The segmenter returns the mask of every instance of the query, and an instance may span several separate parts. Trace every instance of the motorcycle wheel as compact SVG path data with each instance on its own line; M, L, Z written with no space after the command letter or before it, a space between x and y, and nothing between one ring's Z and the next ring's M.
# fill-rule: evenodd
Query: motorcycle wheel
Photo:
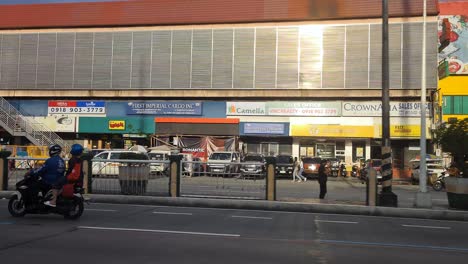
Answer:
M23 217L26 213L26 208L23 200L22 199L18 199L18 197L19 196L15 195L11 197L8 204L8 210L10 214L14 217Z
M77 197L74 197L73 202L68 211L64 214L64 218L66 219L75 220L81 217L82 213L83 215L84 207L83 200Z
M436 191L441 191L443 189L443 185L441 181L437 180L439 181L435 181L433 184L433 189Z

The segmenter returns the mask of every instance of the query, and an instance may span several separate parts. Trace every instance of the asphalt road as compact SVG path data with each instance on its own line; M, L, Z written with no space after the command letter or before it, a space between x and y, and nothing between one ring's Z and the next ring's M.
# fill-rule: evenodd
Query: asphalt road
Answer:
M8 215L6 200L0 200L0 258L3 263L150 263L338 263L464 263L468 255L468 222L439 221L395 218L338 215L197 208L96 204L88 205L83 216L79 221L67 221L56 215L29 215L23 218L13 218Z

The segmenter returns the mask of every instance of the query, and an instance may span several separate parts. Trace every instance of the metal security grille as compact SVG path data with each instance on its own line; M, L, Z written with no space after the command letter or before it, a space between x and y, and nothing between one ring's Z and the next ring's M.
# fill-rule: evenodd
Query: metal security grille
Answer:
M153 31L145 30L125 32L68 32L25 34L0 34L0 89L234 89L344 89L377 89L381 87L381 24L358 24L354 25L312 25L267 27L217 28L162 30ZM420 89L422 23L397 23L390 25L390 84L392 89ZM437 88L437 24L431 21L428 25L428 44L427 61L428 71L428 88Z

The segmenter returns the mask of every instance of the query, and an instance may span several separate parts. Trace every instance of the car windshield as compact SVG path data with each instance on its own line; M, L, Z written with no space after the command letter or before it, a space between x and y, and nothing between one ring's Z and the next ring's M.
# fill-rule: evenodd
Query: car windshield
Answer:
M253 155L251 156L247 155L249 156L245 156L244 161L255 161L262 162L263 160L261 156L255 156Z
M231 153L212 153L210 157L211 160L230 160L231 158Z
M311 163L318 164L322 161L321 160L320 158L304 158L303 161L303 163Z
M277 159L277 163L293 163L293 158L290 156L278 156Z

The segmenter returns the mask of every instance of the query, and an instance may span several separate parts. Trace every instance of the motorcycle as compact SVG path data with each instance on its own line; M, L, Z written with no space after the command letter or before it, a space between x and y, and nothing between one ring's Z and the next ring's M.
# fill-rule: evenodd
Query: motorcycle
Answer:
M438 175L437 179L433 184L432 186L435 191L440 191L445 188L445 178L449 176L449 174L445 171Z
M340 176L342 177L346 177L347 175L346 167L345 164L341 164L340 167Z
M52 193L49 187L44 183L42 181L41 177L36 175L32 171L25 174L24 179L20 181L16 184L16 191L9 200L8 207L9 213L14 217L22 217L26 214L46 214L53 213L63 215L65 219L78 219L82 214L84 210L84 199L83 197L84 189L74 184L73 197L65 197L60 194L58 195L57 200L56 207L47 206L44 203L52 198Z
M353 165L352 168L351 176L353 177L357 177L358 171L358 167L357 165Z

